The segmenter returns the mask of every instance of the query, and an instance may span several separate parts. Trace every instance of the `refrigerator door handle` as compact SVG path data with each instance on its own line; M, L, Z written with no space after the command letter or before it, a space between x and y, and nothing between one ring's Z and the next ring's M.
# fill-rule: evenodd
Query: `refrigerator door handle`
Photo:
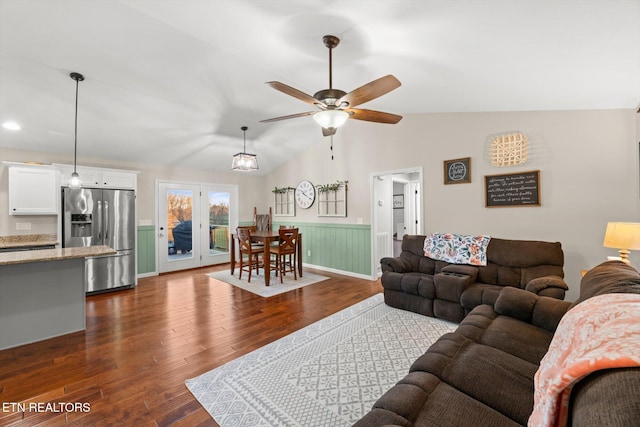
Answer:
M99 217L97 220L97 222L99 229L98 235L98 239L101 243L102 239L102 227L103 229L102 223L103 225L102 216L102 204L100 200L98 200L97 203L97 213Z
M105 238L104 237L105 242L108 241L109 237L108 238L109 232L109 202L105 200L104 203L104 214L105 218L103 224L104 222L104 226Z

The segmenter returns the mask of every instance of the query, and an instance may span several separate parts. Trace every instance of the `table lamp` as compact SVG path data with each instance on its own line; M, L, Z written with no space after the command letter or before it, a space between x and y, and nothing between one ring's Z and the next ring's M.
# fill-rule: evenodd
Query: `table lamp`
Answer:
M608 222L603 243L603 247L614 248L619 250L620 257L623 262L630 264L628 257L630 250L640 250L640 223L616 222Z

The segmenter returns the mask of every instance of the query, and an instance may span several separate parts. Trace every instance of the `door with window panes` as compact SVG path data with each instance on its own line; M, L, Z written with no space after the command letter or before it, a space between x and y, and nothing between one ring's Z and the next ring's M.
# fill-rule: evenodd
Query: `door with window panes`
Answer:
M157 186L158 202L158 243L159 273L199 267L229 261L230 240L231 232L237 225L237 186L196 184L167 182L159 182Z

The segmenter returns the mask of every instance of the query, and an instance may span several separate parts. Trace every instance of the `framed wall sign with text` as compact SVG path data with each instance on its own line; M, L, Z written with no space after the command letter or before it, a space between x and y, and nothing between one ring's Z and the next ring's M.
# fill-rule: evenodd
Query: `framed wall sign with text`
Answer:
M530 206L541 206L540 185L540 170L495 175L485 175L485 207Z
M471 183L471 157L462 158L444 161L444 184L448 184Z

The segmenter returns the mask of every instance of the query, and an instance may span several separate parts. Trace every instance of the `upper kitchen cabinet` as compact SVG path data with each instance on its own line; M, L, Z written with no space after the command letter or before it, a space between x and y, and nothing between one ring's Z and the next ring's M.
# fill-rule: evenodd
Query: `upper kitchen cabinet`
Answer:
M112 169L87 167L79 165L76 169L84 187L110 188L125 189L131 189L135 190L137 185L137 171L131 171ZM69 165L62 165L58 164L56 165L62 174L62 186L66 185L66 181L70 178L73 171L73 166Z
M9 215L56 215L58 211L56 184L56 169L51 166L4 162L8 167L8 178L9 186L8 190L9 200Z

